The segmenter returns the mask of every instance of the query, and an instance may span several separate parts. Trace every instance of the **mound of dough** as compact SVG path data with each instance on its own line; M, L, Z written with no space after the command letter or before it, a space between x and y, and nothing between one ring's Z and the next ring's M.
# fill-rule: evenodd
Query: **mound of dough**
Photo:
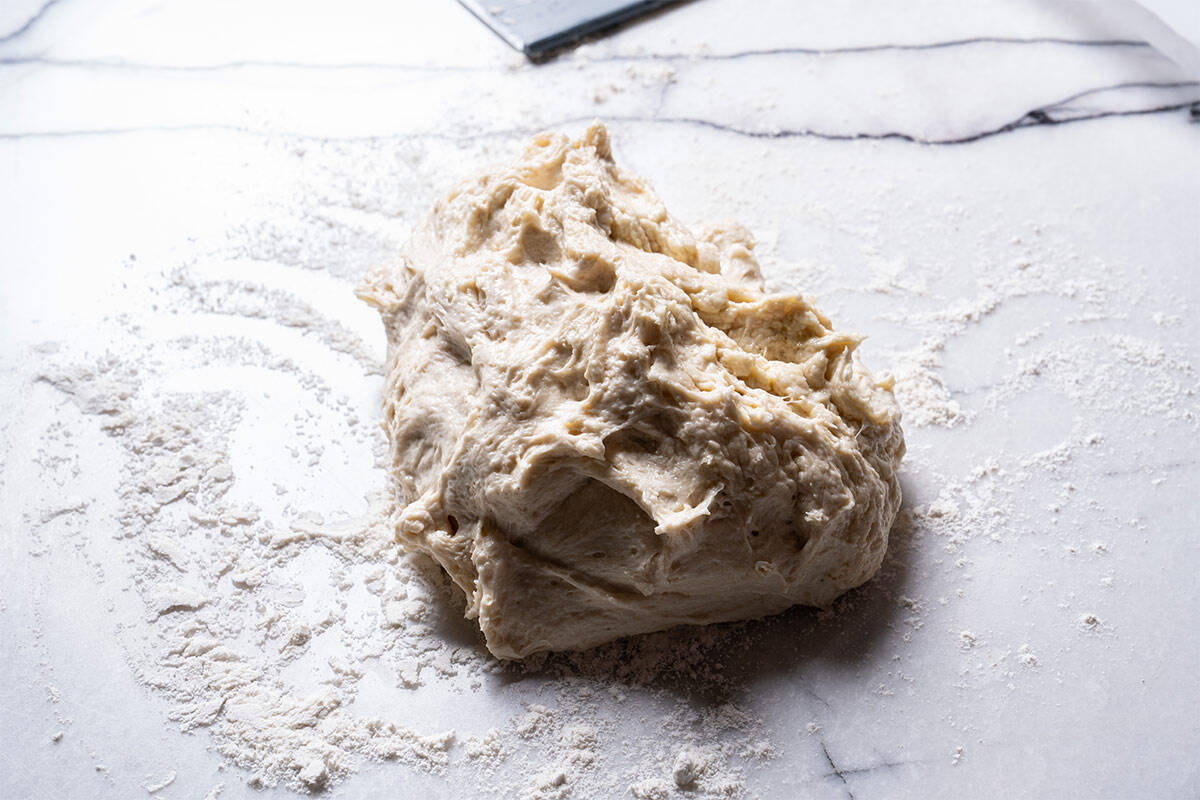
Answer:
M515 659L543 650L582 649L624 636L676 626L764 616L798 604L822 606L873 576L881 562L901 496L895 472L905 449L890 382L875 381L854 355L860 338L837 330L801 296L765 292L748 233L732 224L695 235L671 217L644 181L614 166L607 131L597 123L578 142L547 134L536 137L517 164L465 182L438 204L398 262L371 274L359 294L382 313L389 342L384 407L397 489L397 536L437 560L466 595L468 617L477 618L492 654Z

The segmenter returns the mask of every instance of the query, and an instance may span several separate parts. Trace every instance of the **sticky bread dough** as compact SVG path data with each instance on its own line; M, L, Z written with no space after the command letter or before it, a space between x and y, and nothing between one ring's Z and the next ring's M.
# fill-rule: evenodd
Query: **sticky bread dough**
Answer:
M517 163L466 181L438 203L397 262L371 272L359 294L381 312L389 340L383 407L397 494L396 531L400 540L436 559L466 595L466 615L477 619L492 654L517 659L539 651L586 648L615 638L674 626L765 616L798 604L823 606L877 572L901 498L896 471L905 448L890 382L874 380L856 357L857 336L838 331L802 296L765 292L748 232L733 224L694 234L670 216L645 182L614 166L607 130L597 122L577 142L546 133L535 138Z

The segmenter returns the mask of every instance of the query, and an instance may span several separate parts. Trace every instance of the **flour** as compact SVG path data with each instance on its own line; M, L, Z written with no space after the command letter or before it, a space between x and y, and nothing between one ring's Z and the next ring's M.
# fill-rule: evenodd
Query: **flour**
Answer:
M1028 644L1022 644L1019 649L1018 654L1018 660L1023 666L1032 668L1037 666L1039 662L1037 657Z
M692 786L707 765L703 755L690 746L686 746L677 754L672 767L672 776L677 787L684 788Z
M176 779L178 773L171 771L164 777L159 780L150 783L145 786L147 793L152 795L170 786Z
M906 412L905 422L919 427L938 426L952 428L968 420L968 416L952 396L944 380L938 372L941 365L940 351L944 350L944 342L935 338L926 338L918 348L897 355L894 360L895 391L897 398Z
M327 659L325 687L297 695L274 677L279 666L300 657L315 637L344 620L344 608L309 610L302 586L286 582L297 544L315 542L327 549L350 548L396 566L406 562L379 523L380 512L326 527L302 516L280 531L257 510L229 504L225 498L236 473L228 465L227 440L243 406L227 392L146 397L131 384L132 371L111 358L89 367L45 371L43 379L72 396L83 412L103 417L105 428L130 455L120 490L122 537L145 540L144 549L132 549L133 580L145 599L150 626L133 634L148 660L136 665L143 680L175 701L170 717L184 729L212 728L217 749L235 763L253 769L252 783L314 788L347 771L363 755L400 760L428 769L441 769L447 762L451 736L419 734L379 719L352 717L344 710L362 673L342 660Z

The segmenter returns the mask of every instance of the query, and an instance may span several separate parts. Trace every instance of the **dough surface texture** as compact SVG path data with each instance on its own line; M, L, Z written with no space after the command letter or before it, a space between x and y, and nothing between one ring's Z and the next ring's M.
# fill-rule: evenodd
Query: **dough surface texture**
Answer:
M606 128L595 123L578 142L546 133L535 138L517 163L468 180L439 202L397 262L371 272L359 294L381 312L389 341L383 405L396 487L396 536L436 560L466 595L466 616L477 619L492 654L517 659L539 651L587 648L616 638L676 626L765 616L798 604L822 606L869 579L880 566L901 498L896 472L905 448L889 380L876 381L856 358L859 337L839 331L802 296L766 292L747 231L727 224L694 234L668 214L646 183L614 165Z

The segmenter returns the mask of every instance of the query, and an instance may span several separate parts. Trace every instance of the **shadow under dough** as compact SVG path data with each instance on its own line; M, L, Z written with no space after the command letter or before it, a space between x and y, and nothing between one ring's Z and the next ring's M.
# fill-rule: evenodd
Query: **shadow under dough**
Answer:
M686 626L626 638L585 651L539 654L518 662L504 662L497 676L506 683L539 682L568 677L624 684L632 688L664 690L704 706L724 703L761 682L795 674L817 662L850 668L866 660L887 636L902 609L896 601L909 585L915 552L909 502L905 499L890 534L888 551L881 569L870 581L840 597L830 609L822 610L798 606L767 618L702 626ZM460 619L442 629L459 645L469 645L486 654L477 626ZM906 497L911 494L903 476L900 481Z

